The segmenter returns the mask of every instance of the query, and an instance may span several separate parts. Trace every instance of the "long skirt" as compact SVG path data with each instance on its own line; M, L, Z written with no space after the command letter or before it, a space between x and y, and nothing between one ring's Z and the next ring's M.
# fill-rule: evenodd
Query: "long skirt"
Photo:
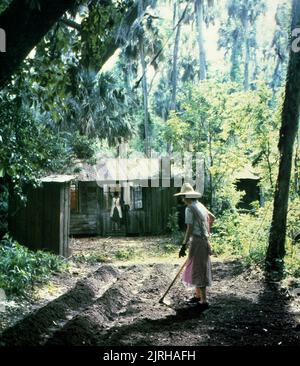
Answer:
M114 207L113 213L111 217L112 221L118 224L120 224L120 221L121 219L119 215L119 211L118 211L117 207Z
M183 274L182 279L186 284L201 288L211 286L212 280L211 267L211 263L209 254L208 239L193 235L190 245L187 263L184 270Z

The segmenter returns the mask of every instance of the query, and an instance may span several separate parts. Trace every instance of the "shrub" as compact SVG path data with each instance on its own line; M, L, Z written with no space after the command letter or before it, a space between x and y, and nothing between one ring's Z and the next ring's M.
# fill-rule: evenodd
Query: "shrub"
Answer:
M56 255L40 251L34 252L16 242L7 235L0 241L0 288L4 289L8 296L17 295L15 296L26 295L30 291L35 283L39 283L46 282L51 274L63 271L67 266L66 262Z
M212 241L215 253L218 254L233 255L244 259L246 265L256 264L264 260L265 253L267 245L271 215L271 211L269 206L266 207L258 208L254 211L254 214L243 214L236 211L226 211L222 216L218 217L215 223L212 236Z
M179 245L182 243L183 239L184 233L180 231L178 223L178 213L175 208L174 210L173 208L173 212L169 215L168 220L167 227L171 235L171 239L173 244Z
M223 215L218 217L213 228L213 233L211 239L215 255L235 256L240 258L242 264L247 267L256 266L264 266L267 247L268 246L269 232L273 207L272 202L263 207L259 208L257 207L253 210L254 214L243 214L236 211L226 211ZM293 235L297 230L299 223L299 200L292 200L289 205L288 228L286 246L286 255L284 259L285 266L284 273L287 276L300 277L300 257L298 245L293 240Z
M72 148L77 158L82 159L89 159L93 158L94 154L93 142L87 137L83 135L81 135L77 132L73 137L71 142Z

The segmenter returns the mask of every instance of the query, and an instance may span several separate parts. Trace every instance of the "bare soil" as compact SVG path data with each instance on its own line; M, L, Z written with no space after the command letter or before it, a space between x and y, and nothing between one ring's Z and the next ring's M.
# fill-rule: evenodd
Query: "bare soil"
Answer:
M202 313L185 304L184 300L192 295L192 289L185 288L179 279L167 296L164 304L160 304L159 300L179 269L183 259L178 259L176 253L163 256L158 255L157 247L164 246L165 238L86 238L77 240L73 245L73 255L83 252L103 253L103 245L106 245L107 257L111 257L111 263L100 264L98 268L82 278L61 295L22 318L3 332L0 338L1 345L102 345L109 346L126 345L171 346L246 345L300 345L300 306L299 297L291 292L279 282L267 283L259 271L244 271L237 260L223 260L213 257L213 285L209 290L210 309ZM144 247L149 255L141 255L124 261L116 260L115 253L122 248L126 249L130 245L138 250Z

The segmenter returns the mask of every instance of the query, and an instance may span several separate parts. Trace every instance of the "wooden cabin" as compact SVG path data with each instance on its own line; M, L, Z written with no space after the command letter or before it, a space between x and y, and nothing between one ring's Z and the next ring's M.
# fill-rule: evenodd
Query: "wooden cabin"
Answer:
M244 191L244 195L241 200L238 204L238 208L244 210L252 210L253 208L251 204L257 200L262 206L263 202L263 198L261 190L259 184L260 178L253 169L252 167L247 166L242 170L238 172L235 176L235 186L238 191Z
M9 217L8 219L9 231L12 235L19 243L26 246L31 249L47 250L59 255L67 257L69 253L70 205L70 191L71 181L75 176L63 175L52 175L41 179L41 187L35 188L29 185L25 191L27 195L27 202L25 207L20 207L16 198L10 196L9 207Z
M177 201L174 195L178 190L171 181L168 182L161 178L159 159L103 159L101 163L93 166L82 162L75 170L80 170L71 186L70 235L95 235L108 236L117 234L112 231L112 221L110 216L113 194L117 191L121 197L123 218L119 235L154 235L166 232L168 220L173 208L176 208Z

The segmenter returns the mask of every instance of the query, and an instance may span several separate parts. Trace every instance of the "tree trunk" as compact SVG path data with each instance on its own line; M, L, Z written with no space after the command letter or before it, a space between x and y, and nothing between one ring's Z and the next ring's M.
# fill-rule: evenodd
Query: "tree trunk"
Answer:
M144 128L145 148L145 154L148 158L151 155L150 148L149 123L148 101L148 91L146 69L145 53L144 46L143 37L141 36L139 40L139 44L140 60L142 68L142 76L143 74L142 83L143 94L144 116ZM140 21L142 14L144 6L143 1L144 0L140 0L139 5L139 13Z
M300 195L300 184L299 180L300 180L299 174L300 170L300 135L299 130L297 134L296 145L296 149L294 161L294 189L296 194Z
M285 253L285 245L287 217L289 190L291 175L293 151L293 147L298 129L300 101L300 53L291 50L287 76L287 80L285 92L285 98L282 113L282 122L280 131L279 146L280 156L279 169L274 198L274 203L272 220L269 238L269 244L266 257L266 270L281 270L282 264ZM300 23L300 0L293 0L292 17L292 30Z
M6 36L6 52L0 53L0 89L4 87L29 53L62 15L76 3L76 0L47 0L39 1L37 6L33 6L31 1L25 1L13 0L7 9L0 14L0 28L4 29Z
M231 61L230 78L232 82L236 82L238 81L239 69L239 54L238 43L237 39L236 39L233 46L231 54Z
M207 71L206 58L206 54L204 45L203 26L204 19L203 12L203 0L195 0L195 13L196 19L197 39L199 51L199 80L205 80L206 78Z
M277 59L276 65L274 70L272 79L271 86L273 93L274 96L275 94L277 89L280 83L279 84L280 78L280 72L279 74L280 69L281 61L279 57Z
M248 25L249 23L248 19L245 19L244 24L244 30L246 35L245 46L245 56L244 75L244 90L247 91L249 90L249 74L250 56L250 43L249 34L248 36L249 29Z
M172 74L172 81L171 79L172 87L172 94L170 106L170 110L176 110L176 101L177 89L178 67L178 59L179 47L181 28L181 23L179 23L177 27L174 46L173 53ZM174 17L173 15L174 23L174 28L176 24L176 23L179 19L180 15L179 12L180 8L176 1L174 3Z

